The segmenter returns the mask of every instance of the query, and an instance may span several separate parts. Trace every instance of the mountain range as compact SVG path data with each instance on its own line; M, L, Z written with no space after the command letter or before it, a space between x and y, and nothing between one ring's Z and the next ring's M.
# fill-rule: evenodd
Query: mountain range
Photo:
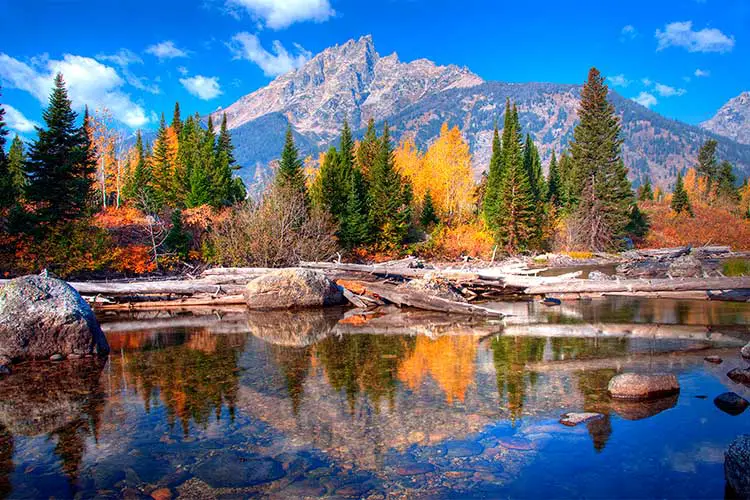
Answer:
M571 140L576 122L581 85L546 83L509 83L485 81L465 67L441 66L424 59L401 63L396 53L383 57L377 53L371 35L323 50L296 70L280 76L265 87L248 94L226 108L215 111L214 122L225 112L235 147L235 156L242 168L240 173L252 192L257 193L272 176L274 160L280 156L286 127L290 125L301 153L314 155L336 141L344 119L348 120L358 136L362 134L370 117L380 126L387 121L396 140L408 133L419 146L425 149L438 134L443 121L461 129L471 148L474 172L478 178L489 162L492 132L495 123L502 123L506 98L516 103L524 131L531 134L546 161L554 150L559 155ZM750 173L750 93L745 93L730 101L710 120L698 127L666 118L611 90L610 98L621 118L624 160L629 168L631 178L636 185L647 176L657 185L669 186L679 170L694 165L699 146L710 137L719 141L718 156L735 164L740 178Z

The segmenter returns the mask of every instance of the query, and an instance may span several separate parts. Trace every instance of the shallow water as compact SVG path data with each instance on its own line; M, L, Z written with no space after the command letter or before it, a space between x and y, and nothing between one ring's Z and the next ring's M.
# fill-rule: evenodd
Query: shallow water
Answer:
M513 314L504 324L412 311L363 316L342 310L248 314L243 312L151 313L100 316L113 352L101 366L84 361L19 365L0 385L0 497L174 497L298 497L328 495L340 497L724 497L723 452L733 438L748 430L749 411L733 417L713 405L715 396L732 390L750 400L750 389L727 380L726 371L741 364L738 351L750 338L750 307L743 304L622 299L571 302L552 308L530 303L496 304ZM680 395L647 404L617 404L606 396L606 384L614 374L626 370L675 372L682 387ZM562 412L583 410L602 413L605 418L572 428L557 423ZM702 360L708 353L722 355L725 363L713 366Z

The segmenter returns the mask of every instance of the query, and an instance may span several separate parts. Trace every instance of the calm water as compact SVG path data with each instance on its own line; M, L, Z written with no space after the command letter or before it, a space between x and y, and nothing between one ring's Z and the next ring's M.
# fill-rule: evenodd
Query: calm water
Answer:
M0 498L100 497L212 498L333 496L340 497L724 497L723 453L732 438L749 430L750 410L734 417L716 408L713 398L730 389L750 399L750 390L726 379L725 372L741 363L737 349L750 339L750 306L720 303L612 299L547 308L530 303L498 304L513 315L504 324L415 312L361 316L337 310L302 313L148 313L100 316L113 352L106 363L76 362L18 366L13 376L0 381ZM679 396L644 405L612 402L606 395L607 380L620 370L665 371L676 373L683 388ZM569 429L557 422L563 411L603 412L604 419ZM723 365L709 365L702 360L709 353L724 356Z

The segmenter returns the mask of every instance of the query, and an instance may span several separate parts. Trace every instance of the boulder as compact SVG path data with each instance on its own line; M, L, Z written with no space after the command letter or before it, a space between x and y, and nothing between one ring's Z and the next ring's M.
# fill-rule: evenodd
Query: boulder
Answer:
M422 279L415 279L401 285L397 288L401 288L418 292L456 302L467 302L459 290L448 281L442 278L435 276L430 273Z
M718 396L713 400L716 407L728 414L735 416L739 415L745 411L750 404L744 398L733 392L727 392Z
M704 361L714 364L720 364L724 361L721 357L715 355L711 355L704 358Z
M676 278L699 278L704 276L703 267L701 261L692 255L684 255L671 261L669 265L668 272L669 275Z
M0 291L0 365L3 358L13 361L34 360L47 360L56 355L68 356L105 355L109 353L109 347L106 339L92 310L75 289L60 279L44 276L32 275L10 280Z
M611 397L618 399L636 400L660 398L678 393L680 388L677 378L672 374L652 374L624 373L615 376L610 381L608 385L608 391Z
M750 359L750 341L748 344L744 346L741 350L741 356L746 359Z
M579 424L603 418L603 415L599 413L589 412L572 412L563 414L559 422L567 426L575 426Z
M728 449L725 453L725 459L724 468L726 481L736 494L736 498L750 498L750 466L750 434L746 434L738 437L731 443Z
M733 382L743 384L750 387L750 368L744 368L746 369L739 368L735 368L727 373L728 378L732 380Z
M273 271L254 279L248 283L244 294L247 305L251 309L285 309L328 306L343 304L345 300L341 289L321 272L315 270L295 268Z
M592 270L594 271L589 272L587 279L594 281L608 281L613 279L613 277L602 272L597 270Z

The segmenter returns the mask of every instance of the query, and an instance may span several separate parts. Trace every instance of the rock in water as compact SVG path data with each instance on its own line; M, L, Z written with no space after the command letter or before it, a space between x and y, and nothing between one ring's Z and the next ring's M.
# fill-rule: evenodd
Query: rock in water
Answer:
M741 350L741 354L743 358L748 359L750 359L750 341L748 344L744 346Z
M592 270L589 274L587 279L594 281L607 281L612 280L612 277L602 272L597 270Z
M14 279L7 283L0 291L0 358L4 357L14 361L49 359L54 355L106 355L109 351L109 346L92 310L75 289L60 279L33 275Z
M608 385L608 392L613 398L635 400L658 398L674 394L679 392L680 387L676 377L671 374L649 374L625 373L616 376L611 379Z
M750 387L750 368L740 369L742 368L735 368L727 373L728 378L729 378L734 382L743 384Z
M690 278L694 277L698 278L703 277L703 269L701 261L692 255L684 255L673 260L669 265L668 274L673 277Z
M593 420L597 420L603 418L603 415L599 413L589 412L582 412L578 413L574 412L563 414L559 422L567 426L573 426Z
M746 434L738 437L731 443L725 454L725 462L724 466L725 474L725 479L737 495L737 498L750 498L750 466L750 435Z
M718 356L712 355L713 356L708 356L704 358L705 361L711 363L716 364L720 364L724 361L723 360L722 358Z
M341 289L321 272L309 269L293 268L272 271L249 282L244 293L245 299L250 309L279 309L313 307L317 307L344 304L345 300Z
M750 404L749 402L734 392L727 392L715 397L714 402L715 406L726 413L734 416L739 415L745 411Z

